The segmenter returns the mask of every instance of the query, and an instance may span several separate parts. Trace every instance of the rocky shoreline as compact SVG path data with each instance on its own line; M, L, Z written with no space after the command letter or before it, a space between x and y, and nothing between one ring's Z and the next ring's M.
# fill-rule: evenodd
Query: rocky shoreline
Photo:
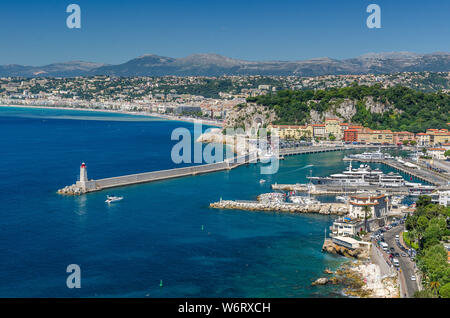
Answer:
M365 261L359 261L361 260L347 262L334 272L327 269L323 272L328 276L321 277L312 282L310 286L338 285L342 285L343 289L342 291L344 295L348 297L367 298L397 298L400 296L396 276L390 277L381 277L378 265Z
M324 242L322 249L323 252L339 255L350 258L363 259L368 259L369 257L369 252L366 248L362 248L350 249L335 243L332 240L328 239Z

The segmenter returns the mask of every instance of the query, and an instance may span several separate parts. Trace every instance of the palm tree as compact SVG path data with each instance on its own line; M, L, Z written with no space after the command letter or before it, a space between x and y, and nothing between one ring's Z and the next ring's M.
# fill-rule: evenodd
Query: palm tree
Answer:
M429 284L429 285L431 289L434 293L436 296L438 291L441 284L437 281L431 281Z
M367 231L367 221L368 215L371 211L371 208L367 205L366 205L362 207L362 211L364 212L364 227L366 233Z

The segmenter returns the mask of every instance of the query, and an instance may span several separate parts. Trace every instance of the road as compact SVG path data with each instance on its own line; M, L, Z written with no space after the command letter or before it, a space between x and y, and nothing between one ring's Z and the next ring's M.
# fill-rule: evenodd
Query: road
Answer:
M404 294L406 291L406 297L413 297L415 292L419 289L416 281L412 281L410 276L415 275L417 280L417 276L415 273L415 263L410 260L409 256L405 257L400 256L396 259L398 259L403 276L403 281L401 278L404 288L406 284L406 286L403 290ZM389 246L389 248L394 247L395 251L400 254L403 252L398 246L395 240L395 235L400 234L404 229L403 225L398 225L400 226L394 227L388 231L384 232L384 237L385 241Z

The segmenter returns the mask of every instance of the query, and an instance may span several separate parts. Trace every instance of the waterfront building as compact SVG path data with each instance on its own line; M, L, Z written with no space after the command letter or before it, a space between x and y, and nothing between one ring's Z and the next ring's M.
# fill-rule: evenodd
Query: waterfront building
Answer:
M425 147L430 145L430 135L429 135L425 133L418 133L416 136L418 145L421 146Z
M383 218L387 215L390 208L389 198L384 194L358 194L350 197L349 203L350 205L349 215L351 218L364 219L365 215L363 208L365 206L369 206L371 210L369 219L379 218Z
M364 221L359 219L353 219L346 217L342 217L337 219L336 219L330 227L331 235L333 237L339 236L340 237L350 237L355 236L359 233L364 230Z
M358 141L362 143L371 144L393 144L394 142L393 138L393 134L391 130L373 130L369 128L363 128L358 134Z
M311 138L313 135L313 131L312 126L306 126L308 125L303 126L293 125L269 125L268 128L271 133L271 134L276 135L281 139L289 139L298 140L302 138L303 137L307 138Z
M330 134L331 134L336 137L336 140L342 140L343 136L343 135L341 132L340 122L338 118L327 118L325 121L325 125L326 137L330 136Z
M195 113L202 113L202 108L199 106L192 106L186 105L183 105L176 107L174 112L177 114Z
M428 129L426 133L430 136L430 144L434 146L443 144L448 143L450 142L450 132L446 129Z
M346 142L357 142L358 140L358 130L356 129L348 129L344 131L344 136L343 140Z
M440 191L439 194L439 204L446 207L450 206L450 190L445 190L447 191Z
M332 237L332 241L336 244L353 250L359 248L363 248L367 250L368 251L370 250L371 244L370 242L366 242L361 240L357 240L353 238L345 236L334 236Z
M415 134L407 131L403 131L401 132L394 132L393 135L394 139L393 140L394 144L398 145L402 145L404 141L411 142L411 141L415 141Z
M346 131L349 127L349 124L347 123L341 123L339 124L340 128L340 133L343 139L344 135L345 129Z
M446 158L444 154L446 150L446 148L429 148L427 151L427 152L432 158L440 160L445 160Z
M326 128L325 124L313 124L312 126L313 130L313 134L314 138L321 139L325 139L327 136L326 132Z

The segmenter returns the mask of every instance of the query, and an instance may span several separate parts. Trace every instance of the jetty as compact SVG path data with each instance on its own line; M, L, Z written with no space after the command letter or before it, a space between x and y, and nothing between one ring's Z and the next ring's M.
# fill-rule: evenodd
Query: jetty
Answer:
M187 167L141 173L108 178L93 180L89 180L87 177L87 168L85 163L82 163L80 167L80 180L74 184L58 190L57 194L75 195L79 195L111 188L119 187L137 184L170 179L188 176L192 176L214 172L230 170L253 161L257 160L256 153L226 160L221 162Z
M215 163L198 165L187 167L141 173L101 179L93 180L89 180L87 176L87 168L84 162L80 167L80 178L76 183L65 187L57 191L58 194L69 195L80 195L101 190L125 186L183 177L230 170L246 164L257 163L259 159L256 151L245 155L233 157L220 162ZM279 156L295 155L317 153L344 150L344 147L308 147L284 149L280 149Z
M333 203L301 204L282 202L270 202L250 201L236 200L238 201L228 200L222 200L210 204L210 208L221 209L246 210L249 211L268 211L275 212L298 213L316 213L326 215L346 215L349 211L349 206L342 203Z

